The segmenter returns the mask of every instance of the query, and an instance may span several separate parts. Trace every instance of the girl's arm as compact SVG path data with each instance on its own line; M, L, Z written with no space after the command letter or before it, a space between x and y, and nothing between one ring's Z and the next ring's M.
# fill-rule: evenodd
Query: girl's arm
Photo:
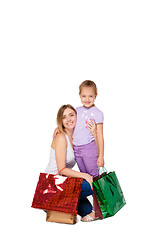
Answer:
M93 189L92 187L93 177L90 175L86 173L82 173L68 168L66 168L66 160L67 142L65 136L63 133L61 133L57 135L55 142L55 154L57 165L58 171L60 171L60 174L69 177L82 178L86 180L90 184L92 189Z
M60 131L58 127L54 130L53 136L53 140L55 140L57 135L58 133L59 135Z
M97 126L97 136L98 150L99 154L98 158L97 163L98 166L103 167L104 165L104 145L103 130L103 123L98 123Z
M99 157L98 155L97 165L101 167L105 166L104 165L104 146L103 129L103 123L99 123L96 125L94 121L90 119L90 122L86 121L86 126L91 132L95 139L96 144L98 149Z

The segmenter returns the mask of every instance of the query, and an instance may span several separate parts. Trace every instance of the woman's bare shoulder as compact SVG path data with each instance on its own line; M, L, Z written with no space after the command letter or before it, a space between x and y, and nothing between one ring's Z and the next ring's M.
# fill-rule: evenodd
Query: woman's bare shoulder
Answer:
M62 143L66 143L66 141L67 143L66 138L64 133L60 133L58 134L57 135L57 136L55 140L55 142L56 144L60 142Z
M62 144L66 145L67 144L65 134L63 133L59 133L58 135L57 133L56 139L52 140L52 142L51 146L54 150L55 148L55 146L59 144L61 144L62 146Z

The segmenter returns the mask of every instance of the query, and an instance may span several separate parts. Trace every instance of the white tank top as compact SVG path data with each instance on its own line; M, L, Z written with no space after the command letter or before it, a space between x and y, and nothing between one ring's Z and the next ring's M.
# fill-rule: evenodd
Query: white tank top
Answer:
M65 134L67 142L67 146L66 159L66 168L69 168L72 169L76 162L75 161L74 152L68 137L67 134ZM57 174L58 172L56 160L55 155L55 151L52 147L50 150L50 156L48 165L44 172L45 173L53 174Z

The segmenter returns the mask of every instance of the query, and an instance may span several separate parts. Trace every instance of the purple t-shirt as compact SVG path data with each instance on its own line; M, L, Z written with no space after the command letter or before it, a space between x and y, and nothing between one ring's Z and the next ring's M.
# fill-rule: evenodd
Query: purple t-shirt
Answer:
M77 146L82 145L83 145L87 144L94 140L94 138L91 133L89 129L86 128L86 121L90 121L88 120L91 119L97 124L99 123L103 123L104 115L103 117L103 112L99 110L96 106L89 108L83 107L85 106L81 106L81 107L76 108L77 114L77 121L76 126L74 130L73 137L73 145Z

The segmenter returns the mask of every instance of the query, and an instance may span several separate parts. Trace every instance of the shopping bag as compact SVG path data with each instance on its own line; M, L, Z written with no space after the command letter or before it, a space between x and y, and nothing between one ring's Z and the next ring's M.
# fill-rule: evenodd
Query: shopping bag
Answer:
M45 173L40 173L39 179L37 185L31 207L45 210L54 211L72 214L72 215L76 216L77 215L78 205L78 201L80 197L81 190L83 178L71 178L58 175L47 174Z
M95 214L95 217L98 218L103 219L103 216L100 208L98 202L95 192L94 190L93 193L93 202Z
M109 173L107 173L107 171L103 166L103 169L104 173L101 173L100 167L99 170L99 176L93 178L93 188L103 217L104 218L110 217L116 214L126 203L124 196L117 177L115 172L114 171ZM96 211L95 214L97 214Z
M77 221L77 217L74 215L70 213L59 212L55 211L47 211L46 217L46 221L49 222L65 223L70 224L75 224Z

